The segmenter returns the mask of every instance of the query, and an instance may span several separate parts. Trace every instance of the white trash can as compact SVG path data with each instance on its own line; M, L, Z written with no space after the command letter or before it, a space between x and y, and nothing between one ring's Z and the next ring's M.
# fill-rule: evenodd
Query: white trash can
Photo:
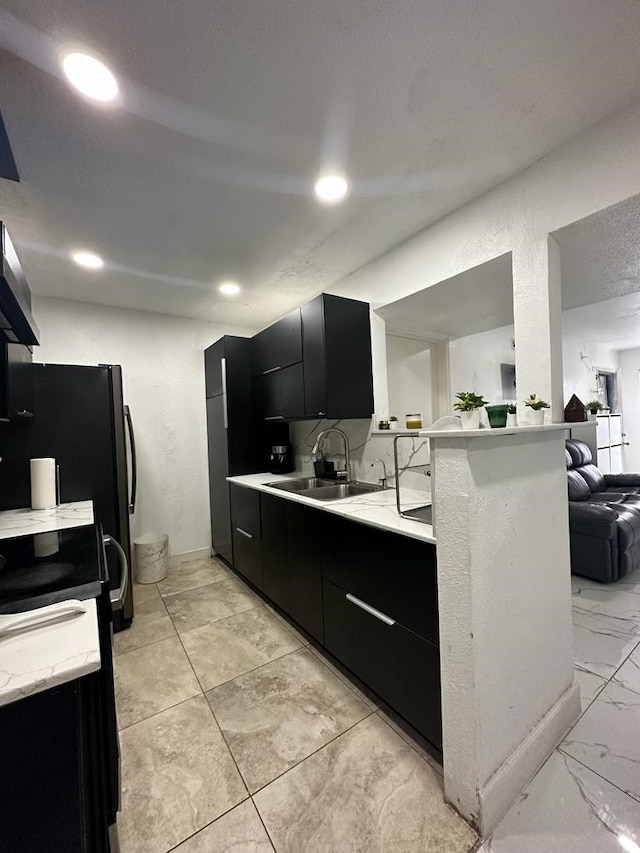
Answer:
M167 574L169 561L168 544L169 538L167 534L148 533L134 539L135 561L135 578L137 583L143 584L157 582L165 578Z

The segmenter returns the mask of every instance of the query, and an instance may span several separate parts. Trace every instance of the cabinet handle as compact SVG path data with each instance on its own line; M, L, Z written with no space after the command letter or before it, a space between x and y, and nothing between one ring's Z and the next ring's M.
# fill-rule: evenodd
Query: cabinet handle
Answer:
M280 366L277 366L263 371L261 375L265 375L278 371L282 369Z
M393 626L396 621L353 595L349 593L346 594L346 599L350 602L389 626Z
M228 430L228 418L227 395L226 357L220 359L221 367L222 391L223 412L224 422L224 428Z
M326 413L322 411L317 412L318 416L325 416Z
M264 420L268 421L285 420L285 416L281 415L277 415L279 416L269 416L264 418Z
M249 539L254 539L253 534L251 534L243 529L239 527L236 527L237 532L238 532L244 536Z

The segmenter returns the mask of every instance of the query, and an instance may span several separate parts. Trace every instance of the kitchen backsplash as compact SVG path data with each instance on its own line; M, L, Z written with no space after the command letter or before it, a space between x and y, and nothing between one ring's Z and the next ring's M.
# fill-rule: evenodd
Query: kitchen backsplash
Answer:
M352 478L364 482L377 482L383 475L381 463L372 464L377 458L384 461L390 486L395 485L393 443L395 432L382 435L372 435L373 420L320 420L315 421L299 421L290 424L290 437L294 450L296 471L313 473L312 447L319 432L329 427L336 426L343 430L349 438ZM428 439L404 435L399 441L399 459L401 466L401 486L431 494L431 480L427 473L430 459ZM339 436L331 435L325 440L323 452L327 458L336 460L337 467L344 468L342 441ZM408 466L422 466L409 470L402 470Z

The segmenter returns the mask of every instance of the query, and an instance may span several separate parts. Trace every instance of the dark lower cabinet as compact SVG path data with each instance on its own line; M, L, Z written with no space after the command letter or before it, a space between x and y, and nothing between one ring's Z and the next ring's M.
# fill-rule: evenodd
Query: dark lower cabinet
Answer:
M320 643L324 643L322 591L322 559L321 546L323 514L311 508L288 501L286 509L287 513L287 531L289 578L289 607L288 611L295 621Z
M440 660L438 647L395 622L390 619L383 621L384 613L375 613L365 607L370 604L359 599L349 600L345 591L325 579L324 584L324 644L329 651L412 725L440 749L442 745L440 685Z
M287 528L287 504L283 499L262 493L260 493L260 504L262 540L263 591L270 599L288 613L290 609L289 592L289 576Z
M263 590L262 553L260 511L259 493L253 489L241 487L232 484L230 488L231 500L231 512L233 547L233 563L235 568L258 588Z

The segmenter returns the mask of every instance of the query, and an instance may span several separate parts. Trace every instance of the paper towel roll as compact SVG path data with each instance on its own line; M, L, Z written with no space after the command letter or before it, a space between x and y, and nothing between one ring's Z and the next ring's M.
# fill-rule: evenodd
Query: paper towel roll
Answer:
M56 506L56 466L54 458L32 458L30 462L31 484L31 505L32 509L48 509Z
M57 530L44 533L35 534L33 538L34 546L34 555L41 558L53 555L59 551L59 538Z

